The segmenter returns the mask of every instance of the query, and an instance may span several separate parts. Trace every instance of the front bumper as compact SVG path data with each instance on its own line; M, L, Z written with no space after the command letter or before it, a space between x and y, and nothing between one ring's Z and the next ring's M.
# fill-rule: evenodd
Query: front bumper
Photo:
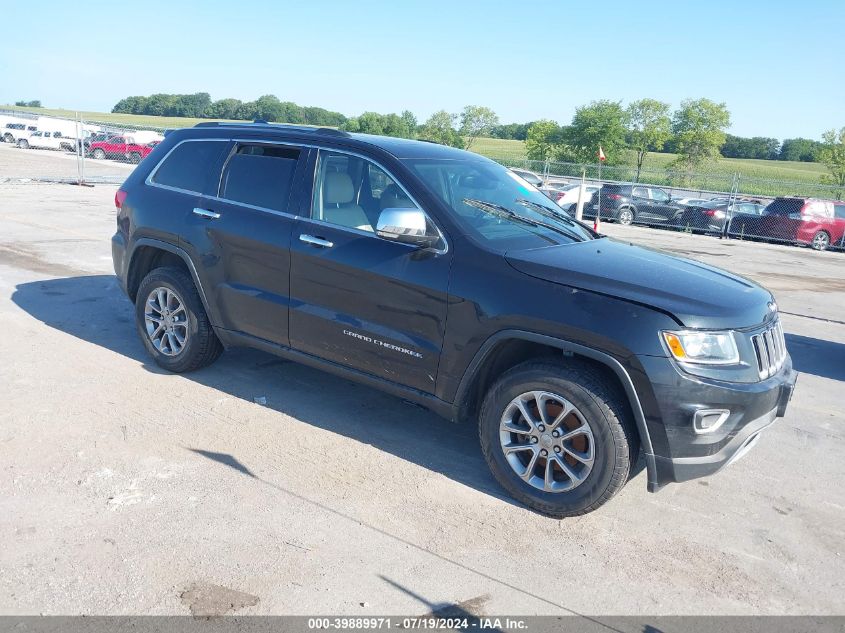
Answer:
M654 474L649 481L649 490L655 491L667 483L680 482L712 474L746 454L758 440L761 433L779 417L783 417L793 393L798 373L792 369L791 359L787 356L783 366L777 374L766 380L755 383L726 382L700 378L682 373L669 358L640 357L654 391L656 407L660 416L660 425L650 424L654 454ZM731 412L726 421L717 429L710 433L696 433L693 427L693 415L699 409L725 409Z

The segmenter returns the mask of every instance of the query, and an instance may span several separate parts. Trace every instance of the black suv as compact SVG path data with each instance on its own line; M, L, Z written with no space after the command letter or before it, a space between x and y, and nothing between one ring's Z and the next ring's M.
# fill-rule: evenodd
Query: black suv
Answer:
M604 184L600 190L594 193L589 203L584 206L583 214L584 218L595 218L601 205L600 217L604 220L613 220L626 225L635 224L664 224L673 223L677 214L682 210L681 205L672 202L671 194L655 186L623 184Z
M252 347L315 366L416 402L451 420L477 420L482 450L495 478L519 501L557 518L589 512L610 499L628 480L642 451L651 492L665 484L710 474L743 454L786 408L796 380L771 293L751 282L715 268L607 239L562 213L543 194L499 164L478 155L430 143L293 126L207 123L170 133L134 171L116 195L117 231L113 238L114 269L134 306L138 333L158 365L182 373L212 363L225 347Z

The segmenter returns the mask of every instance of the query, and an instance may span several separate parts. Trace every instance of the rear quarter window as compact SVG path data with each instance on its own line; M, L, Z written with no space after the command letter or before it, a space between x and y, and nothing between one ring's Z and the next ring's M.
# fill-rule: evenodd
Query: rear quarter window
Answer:
M202 193L217 159L224 148L228 145L228 141L185 141L178 145L166 156L153 173L150 179L152 183L198 193Z

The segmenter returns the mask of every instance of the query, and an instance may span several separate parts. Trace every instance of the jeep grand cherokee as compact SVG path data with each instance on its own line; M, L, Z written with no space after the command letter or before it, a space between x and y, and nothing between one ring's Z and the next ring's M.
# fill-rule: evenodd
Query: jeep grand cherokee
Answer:
M771 293L754 283L716 268L605 238L564 214L539 191L507 169L481 156L430 143L294 126L204 123L168 134L116 193L117 231L112 240L115 271L134 306L138 334L157 364L176 373L211 364L225 347L251 347L306 363L419 403L454 421L476 421L483 453L495 478L517 499L535 510L560 518L599 508L623 487L643 453L649 490L712 473L742 455L786 408L796 379Z

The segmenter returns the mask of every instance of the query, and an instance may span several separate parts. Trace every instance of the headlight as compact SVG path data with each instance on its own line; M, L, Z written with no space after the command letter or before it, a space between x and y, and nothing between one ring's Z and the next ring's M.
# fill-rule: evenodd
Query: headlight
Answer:
M734 336L732 331L718 332L690 331L665 331L661 333L669 350L675 359L684 363L729 365L739 363L739 355Z

